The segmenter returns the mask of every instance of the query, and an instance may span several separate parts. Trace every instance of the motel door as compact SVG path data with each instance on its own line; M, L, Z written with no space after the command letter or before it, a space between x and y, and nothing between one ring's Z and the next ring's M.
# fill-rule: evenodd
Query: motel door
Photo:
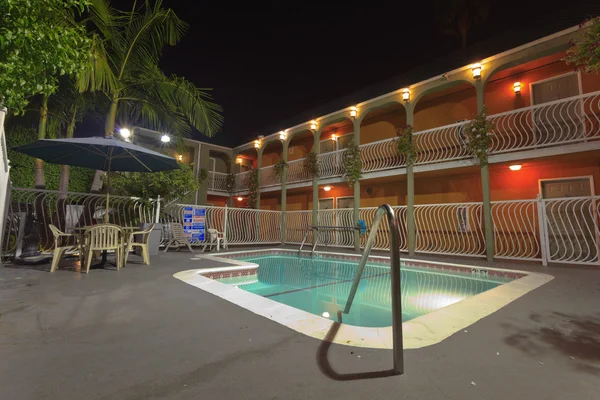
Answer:
M597 207L592 195L591 181L589 177L573 178L541 181L540 187L546 215L546 238L548 245L548 257L550 262L564 262L593 263L598 260L598 240Z
M585 134L583 115L583 107L581 102L576 100L565 103L557 104L551 104L534 110L533 114L535 127L535 144L541 145L560 142L580 138ZM558 76L550 79L532 83L531 88L533 105L539 105L580 95L579 78L578 73L569 73L564 75Z

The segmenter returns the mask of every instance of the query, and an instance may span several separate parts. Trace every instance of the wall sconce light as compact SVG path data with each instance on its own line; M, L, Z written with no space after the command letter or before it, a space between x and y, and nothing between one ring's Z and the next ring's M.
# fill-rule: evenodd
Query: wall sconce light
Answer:
M243 201L243 197L237 197L238 202L239 201Z
M521 82L515 82L513 86L513 90L515 94L520 94L521 92Z
M236 159L236 163L241 165L243 162L243 158L241 157L237 157Z
M285 131L280 131L279 134L279 138L281 141L285 141L287 135Z
M481 78L481 74L482 70L483 69L481 64L477 63L471 67L473 78L473 79L478 80Z
M514 164L516 165L510 165L509 168L510 170L515 171L519 171L522 167L522 165L518 164Z
M323 190L327 192L331 190L331 186L325 186L324 185Z
M353 118L353 119L357 117L357 107L351 107L350 112L350 117Z
M129 129L127 128L121 128L119 131L120 135L125 139L127 140L131 135L131 133Z
M402 92L402 98L404 102L408 103L410 100L410 92L408 88L403 88L401 92Z
M334 132L331 137L332 140L335 141L336 141L338 137Z
M178 161L182 161L183 159L183 155L179 154L177 157Z
M165 134L164 133L161 137L161 142L166 143L170 142L170 139L169 135Z
M254 147L255 149L259 149L261 146L261 141L258 139L254 141Z
M313 120L313 121L310 122L310 130L314 132L315 131L317 130L317 122Z

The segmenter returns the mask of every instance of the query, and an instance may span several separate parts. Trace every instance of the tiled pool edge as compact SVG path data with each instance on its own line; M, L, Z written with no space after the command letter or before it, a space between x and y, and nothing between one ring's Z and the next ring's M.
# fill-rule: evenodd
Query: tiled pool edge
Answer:
M469 298L403 323L404 349L414 349L436 344L498 310L529 292L554 279L551 275L521 271L505 270L494 268L483 268L490 271L517 273L525 276ZM257 268L257 264L211 255L203 255L201 259L233 264L225 267L208 268L183 271L172 275L177 279L217 296L259 315L270 319L298 332L317 339L323 340L334 322L330 320L277 302L217 281L202 275L213 272L226 273L231 271L252 270ZM392 347L392 327L378 328L360 327L342 324L333 341L334 343L359 347L387 349ZM253 251L223 253L227 255L254 252ZM282 249L272 249L273 253ZM255 252L264 252L270 250L261 250ZM419 260L406 260L417 262Z

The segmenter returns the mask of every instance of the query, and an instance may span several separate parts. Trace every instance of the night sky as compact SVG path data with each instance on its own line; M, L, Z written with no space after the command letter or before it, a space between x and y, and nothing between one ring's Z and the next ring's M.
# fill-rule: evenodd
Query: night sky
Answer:
M184 39L177 46L166 49L161 65L166 72L186 77L200 87L212 88L215 101L223 106L225 122L223 128L211 142L223 145L238 145L253 139L259 134L267 135L297 123L293 118L324 103L357 91L372 84L388 79L422 64L461 50L459 37L444 34L435 18L434 1L388 1L372 0L335 2L331 1L259 1L245 2L224 0L215 2L180 0L164 0L165 7L173 8L179 16L191 25ZM485 25L474 28L470 34L469 45L476 44L528 23L528 19L554 15L559 18L569 13L578 0L563 1L541 0L492 0L491 10ZM197 132L193 137L200 140L208 140Z

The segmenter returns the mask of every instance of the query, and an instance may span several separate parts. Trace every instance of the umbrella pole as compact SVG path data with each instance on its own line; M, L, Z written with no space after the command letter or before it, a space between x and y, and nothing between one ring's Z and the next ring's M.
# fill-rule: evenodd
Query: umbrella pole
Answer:
M107 182L107 191L106 206L106 210L104 218L104 223L109 223L110 221L109 209L110 191L110 182L111 162L111 158L109 157L108 161Z

